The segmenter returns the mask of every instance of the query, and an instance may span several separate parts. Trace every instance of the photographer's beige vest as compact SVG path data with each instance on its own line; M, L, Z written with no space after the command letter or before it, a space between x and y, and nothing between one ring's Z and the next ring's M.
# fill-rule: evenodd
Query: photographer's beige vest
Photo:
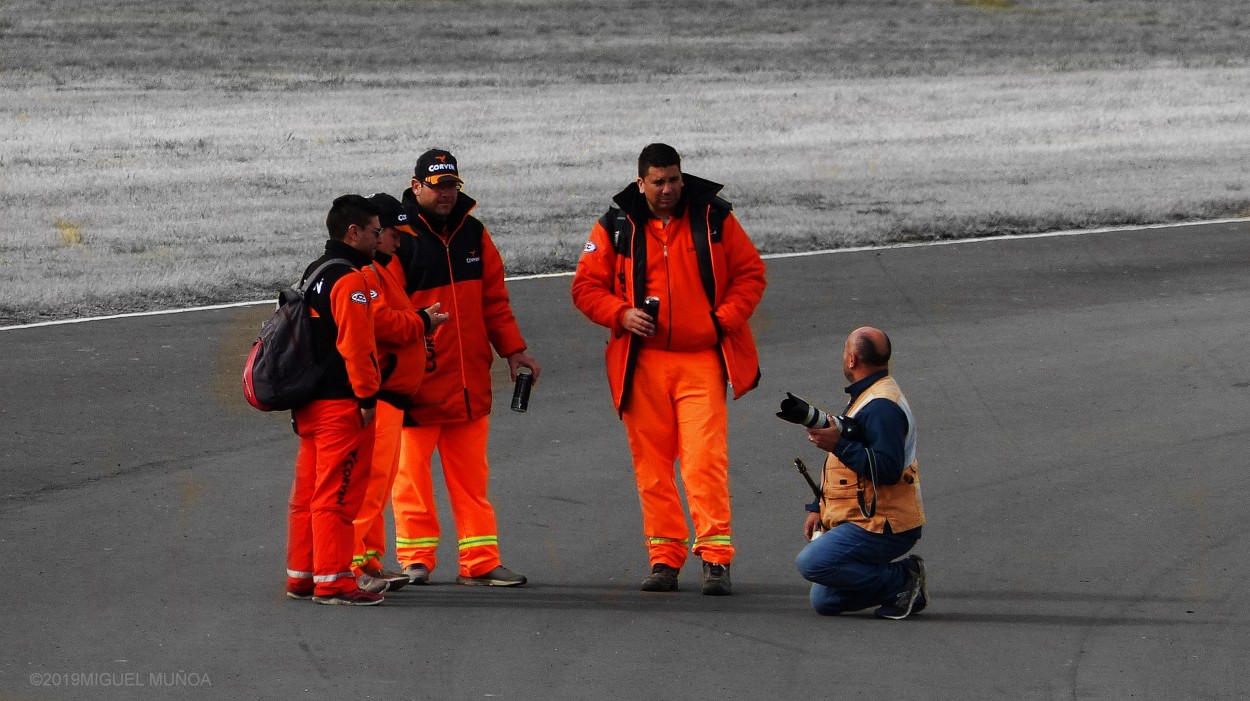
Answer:
M873 496L873 485L869 479L860 477L831 453L825 462L822 481L821 520L828 529L845 522L854 523L872 532L883 533L888 521L892 533L899 533L921 526L925 520L921 496L915 448L915 422L906 400L894 379L887 375L872 385L859 396L846 413L852 418L873 399L886 399L899 405L908 418L908 432L905 440L904 459L907 464L898 483L891 485L879 485L876 491L877 504L875 513L871 519L864 517L856 495L861 486L864 491L864 504L870 503Z

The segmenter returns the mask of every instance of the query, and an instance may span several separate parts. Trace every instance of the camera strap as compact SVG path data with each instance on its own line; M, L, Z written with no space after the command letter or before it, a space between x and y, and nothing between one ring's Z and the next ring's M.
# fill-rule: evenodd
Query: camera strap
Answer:
M871 499L866 505L865 493L862 476L857 479L857 501L862 515L866 518L870 519L875 515L877 504L877 494L878 488L875 456L872 450L865 444L865 450L869 465L869 471L871 483L873 488Z

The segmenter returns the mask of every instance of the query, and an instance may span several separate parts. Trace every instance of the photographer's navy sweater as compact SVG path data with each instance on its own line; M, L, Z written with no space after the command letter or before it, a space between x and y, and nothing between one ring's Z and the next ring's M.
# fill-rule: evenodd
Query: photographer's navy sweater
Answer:
M871 479L867 451L871 450L876 459L877 484L898 484L906 466L903 461L905 438L909 427L906 415L899 405L887 399L882 398L873 400L861 408L854 418L862 427L867 441L863 443L840 437L832 453L845 465L863 479ZM851 396L843 412L847 411L865 390L888 374L888 370L883 370L857 381L844 389ZM807 511L819 513L819 498L806 506Z

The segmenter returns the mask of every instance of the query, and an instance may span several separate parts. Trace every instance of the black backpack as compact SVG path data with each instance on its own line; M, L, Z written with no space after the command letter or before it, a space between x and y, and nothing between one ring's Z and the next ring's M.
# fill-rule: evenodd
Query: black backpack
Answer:
M330 358L318 359L316 355L313 322L305 296L311 284L320 278L325 270L334 265L352 265L347 259L330 259L316 268L301 285L294 285L281 291L278 297L278 307L271 318L262 324L260 334L247 357L242 377L244 395L249 404L261 411L282 411L297 408L311 400Z

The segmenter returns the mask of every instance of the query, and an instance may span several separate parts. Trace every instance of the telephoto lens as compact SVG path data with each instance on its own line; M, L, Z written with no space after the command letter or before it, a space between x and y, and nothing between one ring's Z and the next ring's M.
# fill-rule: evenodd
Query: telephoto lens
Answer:
M533 380L533 376L531 371L527 369L520 369L517 374L511 406L511 410L522 413L527 411Z
M775 414L780 418L789 422L802 425L808 428L827 428L830 424L830 415L811 405L806 401L787 392L787 398L781 401L780 410Z

